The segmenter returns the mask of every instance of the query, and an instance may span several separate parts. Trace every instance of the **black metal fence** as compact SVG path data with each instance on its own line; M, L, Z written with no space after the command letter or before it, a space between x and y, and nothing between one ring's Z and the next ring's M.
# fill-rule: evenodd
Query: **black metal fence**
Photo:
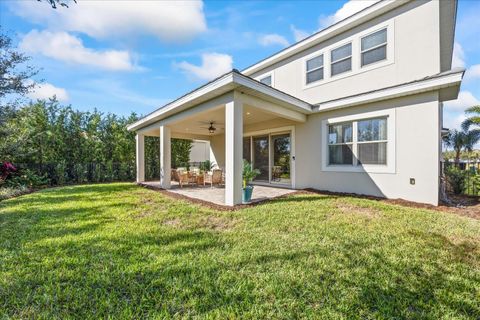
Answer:
M136 177L136 166L135 162L118 162L96 163L72 163L60 162L54 163L31 164L33 163L14 164L21 172L26 169L30 170L37 175L45 178L50 186L87 183L113 182L126 181L135 181ZM145 164L145 181L160 180L160 167L157 161L151 160L147 160ZM189 162L188 167L200 166L201 162Z
M463 163L456 164L451 162L446 162L443 168L442 173L445 177L445 188L447 193L453 193L471 196L480 196L480 172L478 164L467 166ZM448 169L456 169L454 173L450 173Z
M70 163L61 162L57 163L29 164L15 164L20 171L27 169L33 171L34 173L47 179L49 185L53 186L58 185L86 183L110 182L121 181L134 181L136 176L136 170L135 163L119 163L115 162L99 163Z

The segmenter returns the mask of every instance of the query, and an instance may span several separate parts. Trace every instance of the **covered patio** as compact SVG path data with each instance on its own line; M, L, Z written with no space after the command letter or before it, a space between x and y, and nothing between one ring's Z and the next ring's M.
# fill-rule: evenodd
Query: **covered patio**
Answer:
M225 205L225 190L223 186L219 187L213 187L200 185L182 188L176 182L172 182L171 187L168 191L173 193L193 199L204 201L223 206ZM255 191L252 197L251 203L256 203L286 195L296 191L292 189L257 185L259 186L255 186ZM147 181L140 184L153 189L163 189L161 186L159 181Z
M242 203L242 182L243 158L252 163L253 167L259 170L260 174L253 182L258 185L253 194L253 199L269 198L285 194L289 190L295 189L295 125L306 121L307 114L311 113L311 106L307 103L241 74L237 71L232 71L161 108L131 125L128 129L136 132L137 183L145 182L144 136L160 136L160 181L155 181L152 185L194 198L201 198L212 203L230 206ZM222 170L224 179L221 188L217 187L189 186L181 188L172 180L171 161L171 138L204 140L210 142L212 161L217 169Z

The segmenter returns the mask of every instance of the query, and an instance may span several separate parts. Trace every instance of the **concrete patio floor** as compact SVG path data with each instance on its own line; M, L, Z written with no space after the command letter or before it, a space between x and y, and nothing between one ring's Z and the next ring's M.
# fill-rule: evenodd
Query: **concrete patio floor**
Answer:
M215 186L213 187L200 185L196 186L195 185L180 187L178 183L172 181L171 189L167 190L167 191L181 195L190 198L210 202L214 204L224 206L225 204L225 194L223 186ZM256 185L255 184L251 203L267 200L295 192L297 190L291 189ZM149 182L143 182L140 184L153 188L161 189L159 181L151 181Z

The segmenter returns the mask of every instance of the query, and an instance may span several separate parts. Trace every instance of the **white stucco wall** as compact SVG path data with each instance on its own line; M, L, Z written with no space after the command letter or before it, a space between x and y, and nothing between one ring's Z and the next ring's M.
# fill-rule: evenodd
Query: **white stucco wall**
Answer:
M438 205L439 175L440 108L437 92L432 92L373 104L313 115L309 116L306 124L299 124L295 125L296 141L296 188L312 188L323 190L371 195L390 198L400 198L413 201ZM322 121L331 118L349 115L358 115L361 120L362 113L371 112L378 110L392 110L395 115L395 167L393 173L345 172L332 172L322 171L322 143L326 143L328 137L322 136ZM410 178L415 178L415 185L410 185ZM391 140L388 147L392 147Z
M220 135L216 135L211 137L210 140L211 151L212 155L215 160L214 160L219 168L224 169L225 167L225 135L221 134Z
M413 1L351 30L335 37L277 64L251 75L255 78L261 78L262 75L273 71L274 77L274 87L313 104L403 83L429 76L440 72L440 50L439 1ZM352 56L354 67L353 71L318 82L315 86L306 88L304 84L305 58L324 51L324 59L329 59L330 50L351 37L355 38ZM374 64L365 68L360 68L360 55L358 46L360 42L359 34L376 30L384 24L393 29L394 36L388 39L389 43L394 49L392 60L387 64L378 62L382 66L377 68ZM329 74L329 64L325 63L325 74Z

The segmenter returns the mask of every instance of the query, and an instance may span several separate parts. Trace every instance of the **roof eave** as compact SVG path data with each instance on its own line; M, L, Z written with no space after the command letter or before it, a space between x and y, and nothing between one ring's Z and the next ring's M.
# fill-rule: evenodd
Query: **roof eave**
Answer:
M392 10L412 0L382 0L322 30L272 55L241 71L245 74L249 76L278 62L292 56L339 34L374 18L375 17Z
M455 71L448 72L417 81L404 84L393 87L386 88L367 93L357 95L338 99L321 103L316 106L314 112L323 112L337 109L350 107L385 100L426 92L440 90L451 87L460 87L460 86L465 70L453 70Z
M223 90L231 91L236 89L247 88L268 96L272 97L292 106L295 110L304 113L311 113L313 106L306 102L255 80L239 73L238 71L234 70L210 82L203 86L160 108L132 124L127 127L127 131L135 131L168 117L178 112L184 111L181 107L188 103L191 103L197 99L201 99L203 96L219 91L218 95L224 94Z

